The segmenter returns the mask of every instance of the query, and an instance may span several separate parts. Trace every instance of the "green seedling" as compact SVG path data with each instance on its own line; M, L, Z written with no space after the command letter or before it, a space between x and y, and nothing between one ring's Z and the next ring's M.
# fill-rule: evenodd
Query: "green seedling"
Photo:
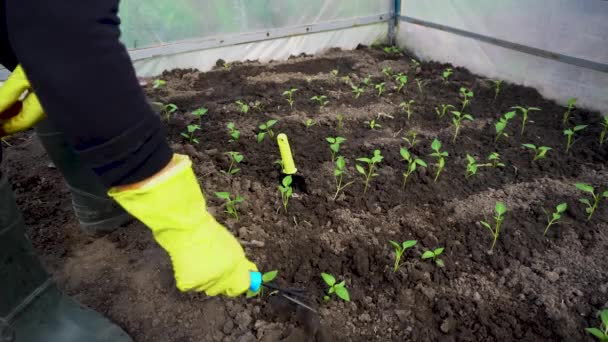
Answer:
M379 83L374 86L375 88L378 92L378 97L379 97L384 93L385 89L385 82L380 82L382 83Z
M332 164L335 160L335 158L340 149L340 145L344 142L347 140L346 139L342 137L336 136L338 137L327 137L326 140L330 145L331 156L332 158Z
M309 118L307 118L304 122L304 126L306 127L307 131L308 129L316 124L313 119Z
M257 135L257 142L259 143L263 141L267 134L270 138L274 137L274 133L272 129L272 127L279 121L277 120L272 119L270 120L269 120L265 123L259 125L258 127L260 131Z
M589 333L598 339L599 342L608 342L608 309L606 309L601 311L600 315L601 323L599 328L591 327L593 328L585 328L585 331Z
M343 185L343 179L345 172L346 162L343 156L337 156L335 164L334 175L336 182L336 192L334 196L334 200L336 200L340 192L348 186L354 183L354 181L348 182Z
M561 203L556 206L556 211L551 214L551 216L550 217L544 209L543 210L547 217L547 222L548 222L544 231L544 235L546 236L548 232L550 227L555 224L559 223L563 213L567 210L567 203Z
M408 121L413 113L411 106L416 102L414 100L410 100L408 101L400 102L399 107L407 113L407 115Z
M289 175L282 179L282 181L278 188L281 195L281 199L285 212L287 213L288 204L289 200L293 195L293 190L291 186L292 182L292 177L293 176Z
M548 151L552 150L552 148L545 146L540 146L538 147L533 144L527 143L529 144L522 144L522 146L532 150L536 153L535 154L533 160L534 161L540 160L545 158Z
M340 79L343 83L348 85L352 85L351 79L349 75L347 75L340 78Z
M423 92L423 87L426 82L427 81L422 80L418 78L415 79L415 80L417 84L417 87L421 95Z
M278 270L274 270L262 274L262 283L269 283L273 281L277 276L278 274ZM262 294L264 286L260 286L258 290L254 292L249 290L247 291L246 296L248 298L252 298Z
M261 102L262 101L256 100L253 105L253 109L258 112L261 113L263 110L263 103Z
M286 99L289 105L290 105L290 109L293 109L293 104L294 106L295 101L293 98L293 94L299 90L296 88L292 88L283 92L282 95L287 98Z
M474 175L478 172L478 168L483 165L478 165L477 162L474 157L468 154L466 156L468 162L465 174L465 178L469 178L469 177Z
M440 105L441 109L440 109L437 107L435 107L435 111L437 115L439 118L443 118L446 114L449 109L454 109L456 108L452 105L446 104L442 104Z
M239 100L235 101L235 103L238 107L241 113L246 114L248 113L250 108L249 105L241 100Z
M340 282L338 283L333 275L326 273L320 273L323 280L329 288L327 294L323 297L324 301L329 301L331 294L335 294L341 299L346 302L350 302L350 295L345 285L345 281Z
M397 54L401 53L400 49L396 46L388 46L383 48L383 51L388 54Z
M422 254L421 259L424 260L430 260L440 267L444 267L445 265L443 260L437 257L439 257L444 251L444 247L440 247L433 250L427 250Z
M597 208L600 202L604 198L608 198L608 190L601 193L600 192L596 193L594 187L588 184L579 182L575 184L576 188L584 192L589 193L592 197L592 199L584 198L579 199L579 201L588 207L585 210L588 215L587 220L588 221L591 219Z
M507 208L505 204L501 202L497 202L495 206L495 214L494 218L495 222L495 226L493 228L488 222L484 221L479 222L482 226L490 230L493 236L493 242L490 249L492 252L494 248L501 231L502 222L507 211Z
M528 113L531 111L541 111L541 109L536 107L527 107L527 108L520 106L513 106L515 107L511 107L511 109L519 110L522 114L522 122L521 135L523 135L525 128L526 124L528 121Z
M377 124L375 119L371 119L370 121L365 121L364 123L368 125L371 130L375 130L376 128L380 128L383 126L379 124Z
M405 241L400 244L394 241L390 240L390 244L395 248L395 262L393 267L393 271L396 272L401 266L401 259L403 255L406 250L413 247L417 244L417 240L409 240Z
M442 77L444 83L447 84L449 81L450 76L454 73L453 72L452 68L446 68L442 73L441 77Z
M463 110L470 104L470 100L473 98L474 94L473 92L465 87L461 87L459 91L460 93L460 97L462 97L462 107L461 111L465 111Z
M228 63L223 63L222 65L222 69L225 71L230 71L231 69L231 65Z
M337 130L342 130L344 125L344 120L345 116L342 114L338 114L336 115L337 123Z
M441 173L445 166L445 158L449 155L447 151L441 151L442 144L441 143L438 139L434 139L432 143L431 147L434 152L429 155L438 159L438 166L434 180L436 183Z
M397 83L397 85L396 89L398 93L407 85L408 81L408 76L402 73L398 73L400 74L395 75L394 78Z
M415 59L411 59L411 61L413 65L414 70L418 70L416 69L421 68L421 63Z
M338 69L334 69L330 71L330 75L333 77L335 77L339 74L339 70Z
M362 83L366 86L370 86L371 84L371 75L370 75L366 76L366 77L362 79Z
M608 113L602 118L601 127L602 125L602 130L600 134L600 145L603 145L606 141L608 137Z
M229 156L230 162L229 169L225 172L229 175L233 175L241 171L241 169L237 167L238 165L244 158L242 154L238 152L231 151L225 153Z
M491 152L487 159L491 163L482 165L483 166L489 166L495 168L501 167L505 167L505 164L501 162L500 157L500 155L496 152Z
M161 79L155 79L153 82L153 89L157 89L165 85L166 83L166 81Z
M167 122L169 122L171 117L171 114L175 113L178 109L178 108L175 104L171 103L164 105L161 110Z
M392 77L392 72L393 72L391 67L386 67L382 69L382 73L389 78Z
M374 150L373 156L370 158L365 157L357 158L356 160L367 164L367 172L364 167L356 163L356 169L359 173L363 175L365 180L364 194L367 192L371 179L378 176L378 174L374 172L374 168L376 164L380 163L383 159L383 157L380 150Z
M239 221L239 217L237 208L237 204L243 202L244 200L242 196L238 195L235 196L233 200L231 197L232 197L230 193L228 192L216 192L215 195L219 198L225 200L225 212L232 216L235 220Z
M571 98L567 100L567 111L564 113L563 118L563 123L564 125L567 124L570 118L572 112L576 107L577 98Z
M364 89L362 87L358 87L353 85L351 86L353 94L355 95L355 99L357 99L364 93Z
M405 137L402 137L403 140L408 143L409 147L412 148L418 143L417 137L418 133L416 131L412 130L411 130L407 132Z
M208 113L208 109L204 107L200 107L192 112L191 114L199 119L199 125L202 125L202 117Z
M506 128L509 121L515 117L516 113L515 111L511 111L504 114L495 125L496 136L495 137L495 143L497 143L500 137L503 136L508 137L508 134L503 132Z
M456 140L459 134L459 133L461 126L463 120L472 121L474 120L473 116L469 114L463 113L456 111L452 111L453 116L452 121L455 127L455 130L453 138L453 140L454 144Z
M581 131L587 127L587 125L578 125L572 128L569 128L563 131L563 133L567 138L566 152L569 152L570 148L573 143L573 139L574 135L578 132Z
M317 95L312 97L311 96L310 100L315 101L319 104L320 107L325 107L328 103L329 102L327 96L323 95Z
M235 128L235 126L234 122L229 122L226 127L229 135L231 139L228 141L232 142L236 142L240 138L240 134L241 134L239 130Z
M187 131L181 133L181 136L185 137L188 141L190 143L194 143L198 144L199 142L195 137L194 139L194 135L196 131L201 129L199 125L193 124L187 126Z
M413 157L409 151L405 148L400 148L400 154L404 161L406 161L408 165L407 170L403 174L404 180L403 178L403 183L402 187L405 188L408 179L410 175L416 171L418 166L423 167L427 167L427 163L418 158Z
M494 100L496 100L499 94L501 87L503 81L501 80L489 80L494 83L495 87L495 95Z

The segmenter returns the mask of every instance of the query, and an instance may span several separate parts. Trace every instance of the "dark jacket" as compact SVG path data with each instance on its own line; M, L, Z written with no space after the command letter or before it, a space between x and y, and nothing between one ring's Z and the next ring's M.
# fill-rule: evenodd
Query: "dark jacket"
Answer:
M86 165L90 166L107 186L127 184L142 180L156 173L168 163L172 155L159 118L148 105L136 76L126 49L119 41L118 0L0 0L0 63L11 71L19 62L23 67L49 119L62 132Z

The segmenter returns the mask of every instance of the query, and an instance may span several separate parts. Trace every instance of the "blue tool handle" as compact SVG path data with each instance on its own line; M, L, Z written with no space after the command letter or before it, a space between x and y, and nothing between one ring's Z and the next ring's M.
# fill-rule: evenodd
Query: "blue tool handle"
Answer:
M250 285L249 290L253 292L255 292L259 290L262 284L262 275L260 272L250 271Z

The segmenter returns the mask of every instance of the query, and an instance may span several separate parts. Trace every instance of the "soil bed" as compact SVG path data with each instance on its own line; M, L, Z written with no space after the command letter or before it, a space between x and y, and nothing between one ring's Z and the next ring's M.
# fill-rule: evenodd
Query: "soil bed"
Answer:
M279 269L279 284L304 288L321 314L321 328L302 326L297 315L277 315L276 308L264 300L208 298L200 294L181 294L175 289L169 260L142 224L134 223L98 240L80 233L70 208L69 195L58 172L50 167L42 149L31 133L12 138L13 146L6 149L6 166L30 230L30 236L63 287L81 301L113 318L139 341L315 341L339 341L592 341L583 328L598 325L597 311L608 306L608 203L604 201L589 223L574 182L585 182L605 188L608 184L608 148L598 146L600 114L577 109L573 112L572 123L588 125L567 155L561 117L566 109L541 97L534 89L505 83L496 101L492 83L457 67L448 85L439 76L448 65L425 63L415 71L408 56L390 56L379 50L363 48L353 51L331 51L319 57L301 56L282 63L238 63L206 73L189 70L166 71L161 77L167 83L162 89L145 88L151 101L176 104L179 108L168 124L169 138L177 151L191 156L212 211L243 243L248 254L262 270ZM279 120L273 131L288 134L299 171L306 178L308 191L290 200L288 214L283 213L277 189L279 155L274 138L256 144L257 125L272 118ZM451 142L453 127L449 118L438 119L433 108L444 103L459 106L459 87L467 87L475 93L468 110L476 120L464 124L456 144ZM357 181L334 201L335 186L329 146L325 137L341 136L347 139L340 152L347 160L347 178ZM398 148L408 145L401 139L410 129L418 132L419 143L409 151L430 164L409 179L405 189L401 188L404 165ZM540 107L542 111L533 113L522 137L520 116L508 123L508 136L494 143L494 122L513 105ZM385 156L366 195L360 177L354 170L354 158L371 156L375 148ZM345 280L353 301L347 303L335 300L323 302L322 271ZM493 236L476 222L491 219L495 202L503 201L509 209L494 253L488 252ZM481 168L475 176L465 179L466 155L471 154L482 163L492 151L500 153L505 168ZM244 196L238 223L228 217L214 192L225 191ZM436 184L433 180L436 164L430 156L432 139L439 138L449 153L446 168ZM386 93L379 98L371 86L356 100L343 77L347 75L356 86L369 74L373 83L386 82ZM198 120L189 113L202 106L209 109L196 136L201 144L189 146L179 134ZM400 241L418 239L418 244L403 255L404 267L394 274L391 240ZM550 210L563 201L569 206L561 223L543 237L546 219L542 208ZM410 76L404 94L395 93L393 80L380 72L386 66ZM221 171L228 169L227 151L240 151L245 157L239 174L231 177ZM424 250L445 246L443 269L419 259ZM522 143L551 146L548 158L532 163L532 152L521 147ZM247 114L240 113L234 101L262 102L262 111L251 108ZM233 121L243 136L236 142L229 142L225 124ZM292 111L281 94L289 88L298 88ZM399 107L401 101L414 100L411 120ZM308 99L315 95L327 95L329 102L323 109ZM383 126L373 131L364 122L373 119ZM416 87L415 77L426 81L422 94ZM337 113L345 116L343 129L337 130ZM302 123L310 117L317 123L307 130Z

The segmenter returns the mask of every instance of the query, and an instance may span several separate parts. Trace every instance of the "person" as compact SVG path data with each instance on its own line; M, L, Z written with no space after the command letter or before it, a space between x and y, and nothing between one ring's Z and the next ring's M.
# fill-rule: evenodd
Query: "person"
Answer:
M182 291L202 291L211 296L219 295L236 296L259 286L257 267L246 256L238 241L208 213L203 194L187 157L173 153L167 143L160 119L149 106L137 79L126 49L119 41L118 0L73 1L61 0L0 0L0 63L13 72L0 88L0 138L34 126L38 137L70 189L75 214L83 230L97 235L116 229L134 217L150 228L156 241L170 256L178 289ZM5 172L0 171L0 341L132 341L123 330L93 310L84 307L62 292L42 266L26 236L24 222L18 209Z

